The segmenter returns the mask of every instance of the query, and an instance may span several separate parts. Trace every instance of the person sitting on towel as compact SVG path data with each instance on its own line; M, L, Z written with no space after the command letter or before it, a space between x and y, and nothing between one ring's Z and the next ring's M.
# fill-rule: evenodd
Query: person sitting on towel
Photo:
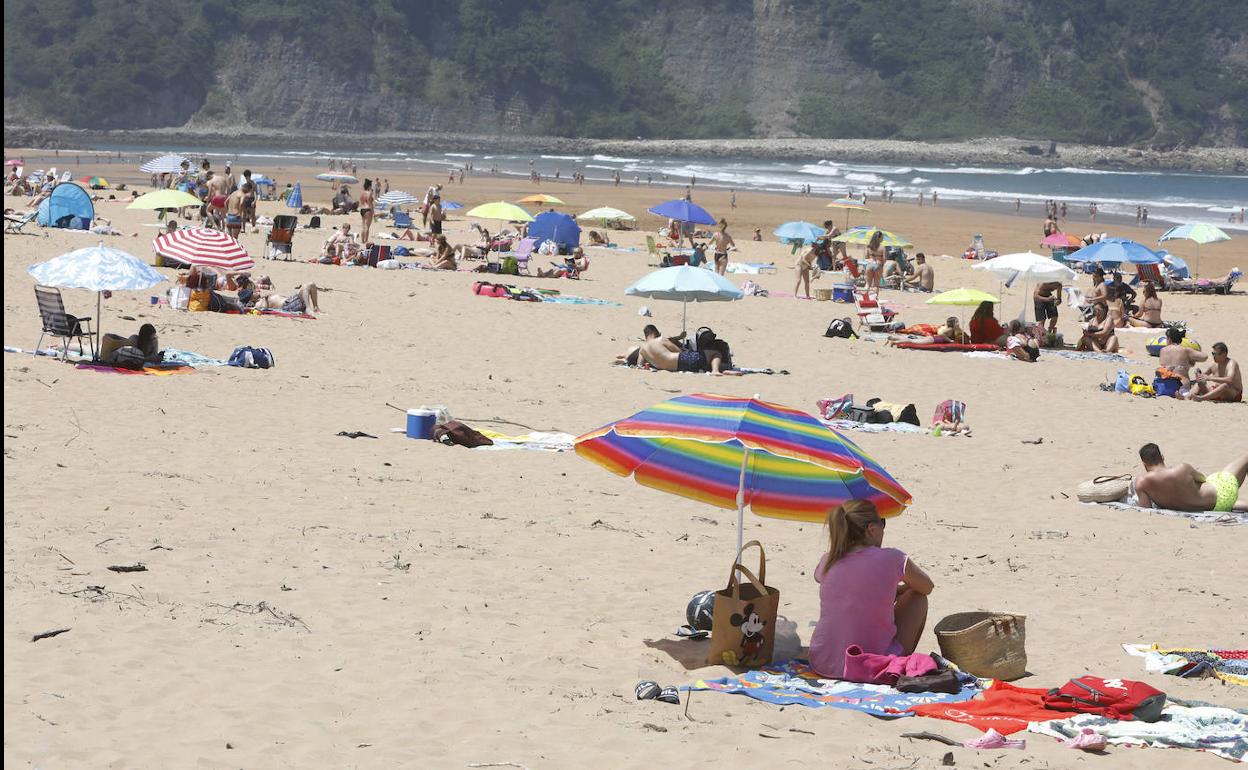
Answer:
M1162 300L1158 295L1152 282L1145 282L1143 286L1143 298L1138 309L1126 318L1127 323L1133 327L1160 328L1164 325L1161 318L1162 306Z
M829 511L827 518L829 547L814 571L814 578L819 584L820 616L810 642L809 657L812 667L824 677L841 678L844 674L846 647L857 644L866 654L907 655L914 653L926 623L929 595L935 586L930 577L901 550L882 547L886 526L875 505L867 500L851 500Z
M158 363L162 360L162 356L155 327L151 324L143 324L137 334L128 337L125 344L135 348L141 352L146 363Z
M912 291L929 292L934 291L934 269L926 263L925 253L920 252L915 255L916 264L911 275L903 278L903 287Z
M351 231L351 224L343 223L338 231L333 234L324 244L323 255L318 261L324 264L340 264L345 261L351 261L361 250Z
M1119 348L1119 342L1114 329L1108 320L1108 306L1104 303L1098 303L1093 306L1094 317L1084 329L1083 335L1077 344L1076 349L1082 351L1116 353Z
M1009 335L1006 340L1005 346L1008 355L1022 361L1033 362L1037 361L1039 357L1039 346L1037 342L1026 334L1020 321L1016 319L1010 321L1009 328Z
M1217 342L1211 347L1212 363L1202 371L1197 369L1192 376L1192 386L1188 397L1192 400L1207 401L1240 402L1243 397L1243 381L1240 365L1229 357L1229 350L1224 342Z
M983 300L977 308L968 324L972 343L977 344L993 344L1004 348L1006 340L1006 331L995 318L993 303Z
M1221 471L1206 476L1185 462L1169 468L1158 446L1149 442L1140 449L1139 455L1146 472L1135 480L1134 487L1138 505L1145 508L1158 507L1171 510L1201 512L1210 511L1217 512L1248 511L1248 485L1244 482L1248 473L1248 453L1238 457Z
M1159 351L1157 376L1164 379L1171 378L1180 380L1180 394L1185 398L1191 383L1189 374L1196 364L1207 360L1209 355L1183 345L1186 334L1182 328L1172 327L1166 330L1167 344Z
M445 235L439 234L434 237L435 251L429 258L429 263L430 267L440 270L456 270L457 266L454 248L449 245Z
M604 246L608 245L608 240L596 230L591 230L588 234L588 241L590 246Z

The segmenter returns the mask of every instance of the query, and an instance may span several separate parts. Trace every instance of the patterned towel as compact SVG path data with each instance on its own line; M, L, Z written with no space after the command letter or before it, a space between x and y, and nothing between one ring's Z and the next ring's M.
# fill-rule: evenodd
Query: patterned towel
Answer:
M103 373L113 373L131 375L148 375L163 376L194 373L195 369L189 366L165 367L146 367L141 370L134 370L113 366L94 364L78 363L75 368L95 371Z
M1225 513L1213 512L1193 512L1154 508L1146 508L1116 501L1102 503L1084 503L1088 505L1103 505L1119 510L1126 510L1139 511L1163 515L1186 518L1202 523L1209 523L1239 525L1248 524L1248 513L1242 512L1229 512Z
M1028 731L1061 739L1073 737L1086 728L1106 737L1110 744L1138 745L1160 747L1185 748L1206 751L1223 758L1242 763L1248 755L1248 716L1231 709L1215 707L1188 707L1177 705L1167 705L1159 722L1117 721L1093 714L1082 714L1068 719L1030 723Z
M688 691L708 690L741 695L776 705L802 705L812 707L829 707L856 710L882 717L912 717L909 708L925 704L962 702L970 699L981 690L970 676L965 679L960 693L903 693L889 686L862 684L824 678L812 669L806 661L791 660L738 675L712 680L699 680L684 689Z
M1248 650L1218 650L1206 648L1180 648L1162 647L1158 645L1124 644L1123 648L1128 654L1145 659L1146 671L1159 672L1183 677L1198 676L1208 673L1226 682L1248 687Z
M163 362L188 366L197 368L204 367L227 366L228 362L224 360L211 358L192 352L166 347L163 351Z

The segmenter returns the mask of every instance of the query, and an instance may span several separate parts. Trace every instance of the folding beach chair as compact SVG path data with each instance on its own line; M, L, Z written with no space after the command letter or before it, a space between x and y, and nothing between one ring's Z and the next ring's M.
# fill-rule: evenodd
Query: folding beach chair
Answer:
M5 214L5 228L4 232L7 234L36 234L34 233L26 233L23 228L36 219L38 214L37 210L31 210L19 215ZM46 237L47 233L41 233Z
M34 288L42 323L42 332L34 349L40 349L44 336L50 334L63 340L63 359L67 359L70 340L77 339L80 355L84 354L83 338L87 339L90 346L92 359L96 356L93 331L90 327L91 317L77 317L66 313L61 293L58 288L36 285Z
M1156 288L1160 289L1164 288L1165 278L1160 264L1139 264L1137 268L1135 279L1130 282L1134 285L1144 282L1150 282L1154 284Z
M413 225L411 215L406 212L395 210L392 215L392 223L395 228L408 229L412 229Z
M272 226L266 241L268 248L267 258L288 260L292 258L293 244L293 238L297 225L297 217L290 215L279 215L274 217Z
M537 243L536 239L530 238L524 238L519 243L511 256L516 258L520 272L527 274L529 269L529 264Z

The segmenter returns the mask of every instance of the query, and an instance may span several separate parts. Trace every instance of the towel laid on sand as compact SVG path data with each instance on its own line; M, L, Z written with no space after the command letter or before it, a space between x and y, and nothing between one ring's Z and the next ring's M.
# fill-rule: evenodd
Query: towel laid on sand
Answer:
M821 421L827 426L839 431L848 430L871 433L898 433L930 435L930 430L907 423L865 423L843 419L834 419ZM941 435L953 435L952 433Z
M1162 673L1184 677L1210 675L1229 683L1248 687L1248 650L1219 650L1207 648L1168 648L1157 645L1122 644L1124 651L1133 656L1143 658L1146 670L1153 673Z
M149 375L162 376L193 373L195 369L189 366L157 367L146 367L140 370L135 370L112 366L97 364L78 363L75 368L107 373L113 373L131 375Z
M1121 354L1092 351L1081 351L1056 348L1042 348L1042 355L1050 355L1071 360L1092 360L1119 363L1124 363L1141 364Z
M1103 505L1119 510L1130 510L1191 519L1196 522L1238 525L1248 524L1248 512L1194 512L1155 508L1147 508L1116 501L1102 503L1084 503L1088 505Z
M766 272L776 272L776 267L774 263L750 263L730 262L726 269L727 273L756 275Z
M916 715L948 720L970 725L985 731L991 728L1004 735L1026 730L1032 721L1049 719L1055 712L1045 708L1042 700L1048 688L1023 688L1004 682L993 680L990 686L983 690L983 697L952 705L944 703L914 706L912 710Z
M1061 739L1071 738L1088 728L1104 736L1110 744L1194 749L1208 752L1220 757L1243 764L1248 756L1248 716L1232 709L1208 706L1189 707L1171 704L1163 710L1161 719L1154 723L1135 721L1117 721L1093 714L1081 714L1068 719L1032 722L1027 729L1031 732Z
M559 432L549 432L535 431L520 435L507 435L484 429L480 429L481 433L493 440L494 444L473 448L477 450L491 451L512 450L518 449L523 450L558 452L568 451L573 448L576 437L570 434Z
M196 368L207 367L228 366L228 361L220 359L209 358L198 353L171 348L167 348L162 351L164 363L185 365Z
M878 716L895 718L912 716L911 709L924 704L947 704L967 701L981 690L969 676L963 683L962 691L957 694L935 693L904 693L885 685L860 684L825 678L816 672L804 660L790 660L740 674L712 680L699 680L684 689L688 691L712 691L742 695L774 705L801 705L811 707L829 707L861 711Z

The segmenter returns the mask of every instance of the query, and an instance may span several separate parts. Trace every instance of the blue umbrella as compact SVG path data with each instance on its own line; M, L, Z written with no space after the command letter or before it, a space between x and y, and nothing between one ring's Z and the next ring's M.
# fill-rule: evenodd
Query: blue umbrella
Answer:
M1124 238L1105 238L1068 255L1066 259L1074 261L1106 263L1159 264L1163 261L1158 253L1139 243Z
M785 223L774 230L772 234L784 241L790 241L799 240L805 243L811 243L824 235L826 231L823 227L804 221L799 220Z
M537 246L541 246L547 240L555 242L560 248L569 250L579 244L581 229L570 215L549 211L537 215L529 225L527 232L528 237L534 239Z
M734 284L711 270L684 265L660 269L645 276L624 291L627 295L666 300L677 300L682 302L682 331L686 328L687 302L728 301L741 299L744 295Z
M138 258L126 252L108 247L101 243L96 246L75 250L29 268L28 273L43 285L65 288L82 288L97 291L97 338L95 350L99 351L99 337L102 297L102 291L128 290L132 291L147 289L166 280L164 276Z
M443 211L448 211L461 209L463 208L463 204L457 202L451 201L447 201L442 204Z
M659 204L649 209L650 213L677 221L711 225L715 224L717 220L703 208L685 199L676 199Z
M296 182L291 192L286 201L286 205L291 208L296 210L301 209L303 204L302 200L301 183Z

